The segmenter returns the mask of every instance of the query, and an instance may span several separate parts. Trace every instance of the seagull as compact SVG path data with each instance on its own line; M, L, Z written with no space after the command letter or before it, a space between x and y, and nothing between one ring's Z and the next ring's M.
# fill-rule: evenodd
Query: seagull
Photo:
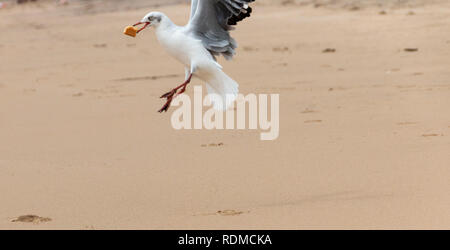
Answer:
M215 109L220 110L227 110L235 100L239 92L239 84L222 71L223 67L217 62L217 57L221 55L227 60L231 60L235 54L235 49L238 47L236 41L230 36L230 32L234 27L239 22L250 16L252 8L248 5L256 0L191 0L191 6L190 19L187 25L183 26L177 26L164 14L160 12L151 12L144 16L142 20L134 25L134 27L142 25L144 26L137 30L137 34L149 27L154 27L157 39L161 46L172 56L184 65L185 69L185 81L180 85L160 97L166 99L166 103L158 112L167 112L173 99L186 91L186 87L190 83L193 76L198 78L205 82L210 99Z

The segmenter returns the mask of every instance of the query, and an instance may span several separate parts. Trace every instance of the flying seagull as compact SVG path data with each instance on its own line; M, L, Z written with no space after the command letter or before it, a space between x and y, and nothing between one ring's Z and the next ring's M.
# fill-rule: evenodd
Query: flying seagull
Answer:
M139 22L133 26L145 25L136 32L138 33L150 26L155 28L157 40L168 53L182 63L185 67L185 82L160 97L167 99L166 103L158 112L167 112L173 99L178 95L184 93L193 76L196 76L206 83L207 89L215 109L222 110L227 109L234 101L237 97L239 85L232 79L222 71L222 66L217 63L216 57L221 55L230 61L234 55L237 44L235 40L230 36L230 32L237 23L250 16L252 10L248 4L256 0L191 0L191 8L190 19L187 25L183 26L176 26L165 14L158 12L150 12Z

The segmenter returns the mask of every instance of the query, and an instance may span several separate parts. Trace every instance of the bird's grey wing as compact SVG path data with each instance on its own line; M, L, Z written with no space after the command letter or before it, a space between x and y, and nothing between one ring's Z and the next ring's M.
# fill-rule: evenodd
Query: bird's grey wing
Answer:
M256 0L192 0L191 15L191 19L188 25L190 31L198 38L202 41L204 46L214 55L222 54L227 59L231 59L235 53L235 49L237 45L234 39L230 36L229 31L232 30L232 26L237 24L240 21L250 16L252 9L247 5Z

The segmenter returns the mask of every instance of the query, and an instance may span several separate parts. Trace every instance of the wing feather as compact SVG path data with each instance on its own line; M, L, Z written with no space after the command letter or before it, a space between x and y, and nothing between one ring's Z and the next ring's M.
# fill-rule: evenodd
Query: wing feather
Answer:
M192 0L191 5L191 17L188 26L190 31L203 42L204 46L214 55L222 55L227 59L231 59L235 53L237 45L234 39L230 36L229 31L232 30L234 25L248 17L249 17L253 10L247 5L256 0Z

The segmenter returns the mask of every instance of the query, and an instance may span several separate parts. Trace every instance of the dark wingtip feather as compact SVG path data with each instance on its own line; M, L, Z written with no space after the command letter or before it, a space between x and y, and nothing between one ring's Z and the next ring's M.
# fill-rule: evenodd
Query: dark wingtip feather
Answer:
M227 24L231 26L233 25L237 25L237 23L245 19L246 18L250 17L252 12L252 8L250 7L249 6L246 10L246 12L242 12L238 15L237 16L233 15L230 19L229 17Z

